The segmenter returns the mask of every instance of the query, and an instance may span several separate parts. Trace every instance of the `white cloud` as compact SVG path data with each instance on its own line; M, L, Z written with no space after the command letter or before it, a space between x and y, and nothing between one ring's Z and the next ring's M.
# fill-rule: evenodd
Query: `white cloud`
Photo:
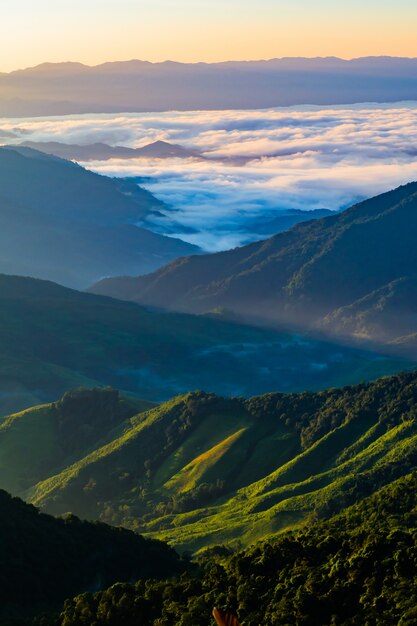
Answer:
M343 208L358 200L384 191L417 178L417 103L405 103L392 105L360 105L345 107L296 107L258 111L180 112L145 114L91 115L20 120L0 120L0 131L20 133L22 140L55 141L83 144L97 142L136 147L161 139L189 147L220 160L207 161L185 160L116 160L84 164L97 171L114 176L143 176L153 178L148 188L176 210L169 213L168 219L181 237L212 251L244 243L258 236L253 224L262 217L268 219L282 209Z

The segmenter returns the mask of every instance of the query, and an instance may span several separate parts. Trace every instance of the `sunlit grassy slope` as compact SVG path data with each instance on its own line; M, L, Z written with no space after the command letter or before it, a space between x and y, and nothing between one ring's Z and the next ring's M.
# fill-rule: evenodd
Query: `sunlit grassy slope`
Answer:
M298 526L316 517L326 517L361 499L417 466L417 374L405 374L368 384L314 393L292 394L270 394L250 399L226 399L200 392L186 394L131 418L87 454L19 492L35 504L54 514L72 511L79 515L128 526L155 537L161 538L183 549L199 550L210 545L226 542L246 544L284 529ZM45 424L49 424L51 408L40 408ZM46 436L42 445L49 446Z

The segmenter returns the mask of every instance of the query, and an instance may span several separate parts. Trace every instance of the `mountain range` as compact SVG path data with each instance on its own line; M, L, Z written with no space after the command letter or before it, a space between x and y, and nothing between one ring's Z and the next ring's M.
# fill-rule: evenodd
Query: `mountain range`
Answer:
M386 624L413 624L415 616L416 490L417 478L416 373L387 378L372 384L312 394L273 394L244 401L226 399L207 394L190 394L157 408L138 407L112 389L71 391L58 402L9 417L0 429L0 454L3 462L9 456L2 481L19 472L19 462L12 455L31 452L25 480L35 479L60 461L43 452L59 447L66 456L70 447L76 455L93 443L93 432L114 432L115 438L54 478L41 483L32 490L46 508L62 509L66 500L72 507L96 508L105 517L143 525L151 534L164 536L179 547L202 548L191 563L162 542L150 540L123 529L82 521L70 513L56 519L0 490L2 564L0 621L5 624L72 626L95 623L105 626L116 624L154 626L156 620L171 626L188 623L209 626L213 604L239 616L243 623L288 624L331 624L380 623L381 610Z
M198 158L180 146L158 142L137 150L104 144L70 145L50 143L0 147L0 341L0 626L210 626L213 606L237 618L245 626L357 626L362 625L411 626L417 622L417 183L413 182L335 213L320 208L306 222L304 212L292 210L259 220L257 233L286 230L262 241L210 256L187 243L152 232L144 224L171 219L170 209L132 179L113 179L93 173L65 158ZM261 106L301 102L417 97L417 59L286 59L250 63L194 64L129 62L88 68L79 64L47 65L0 76L0 114L159 109Z
M347 348L335 343L314 340L293 333L257 328L222 319L222 315L202 316L180 315L148 310L136 304L68 289L50 282L26 278L0 275L0 416L55 399L71 388L110 385L149 400L160 401L189 390L202 389L226 395L247 395L276 390L300 390L352 383L413 367L413 362L385 357L379 353Z
M93 280L118 273L131 272L134 267L138 273L148 272L181 255L199 252L198 248L174 238L165 237L138 226L148 216L166 207L150 193L131 181L107 178L86 170L76 164L24 147L1 147L0 153L0 272L50 279L72 287L87 287Z
M325 58L286 58L261 61L186 64L173 62L153 63L135 60L126 62L107 63L93 67L75 63L44 64L33 68L0 74L0 116L58 115L80 113L134 111L245 109L304 104L344 104L362 102L387 102L417 99L417 60L412 58L368 57L350 60L329 57Z
M220 308L244 319L271 325L281 325L321 333L351 342L360 340L382 346L390 352L411 357L416 354L417 320L416 314L417 290L417 250L415 243L417 232L417 183L411 183L355 205L348 210L315 221L305 222L269 239L229 251L211 255L194 256L179 259L149 275L133 278L115 278L102 281L91 288L92 292L174 310L203 313Z
M27 141L18 145L33 149L44 153L51 154L64 159L80 161L119 159L155 158L157 159L178 158L182 159L193 158L202 159L203 157L196 152L192 150L187 149L180 145L162 141L156 141L147 145L137 148L133 148L122 146L113 146L103 143L97 143L81 145L75 144L70 144L54 141L41 142Z

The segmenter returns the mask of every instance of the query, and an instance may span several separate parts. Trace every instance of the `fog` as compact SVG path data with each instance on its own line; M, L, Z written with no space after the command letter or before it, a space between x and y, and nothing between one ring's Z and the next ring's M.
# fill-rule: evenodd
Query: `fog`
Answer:
M157 140L180 144L201 154L204 159L117 159L82 163L85 167L110 176L135 176L146 178L142 184L170 206L165 215L154 218L148 226L201 246L204 250L213 251L233 247L273 233L265 227L259 232L259 222L266 224L281 212L290 209L343 209L357 201L417 179L417 103L402 103L394 105L308 106L246 111L183 112L105 115L81 115L41 118L0 120L0 137L7 137L10 144L30 140L85 144L97 142L138 148Z

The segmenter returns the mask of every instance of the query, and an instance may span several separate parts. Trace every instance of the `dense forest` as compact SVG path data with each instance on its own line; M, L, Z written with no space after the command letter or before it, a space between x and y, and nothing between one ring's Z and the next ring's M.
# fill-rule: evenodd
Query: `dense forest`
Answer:
M4 491L0 491L0 618L7 624L6 617L19 616L48 608L58 608L65 598L81 591L99 589L118 581L132 581L140 578L165 577L184 570L185 565L174 550L162 542L146 539L128 530L109 527L105 524L85 522L69 514L59 519L41 513L34 507L17 498L13 498Z
M53 282L0 274L0 417L43 403L57 400L62 393L77 387L111 386L131 392L141 398L159 402L194 389L202 389L220 394L249 396L270 391L301 391L305 389L320 389L374 379L412 367L415 363L383 357L378 353L300 337L291 333L254 327L224 320L220 317L181 315L146 309L135 304L65 288ZM323 364L320 368L314 367L315 362Z
M417 619L417 472L412 472L328 521L314 522L300 531L286 533L231 555L225 548L212 549L201 557L198 570L167 581L140 581L135 584L119 583L102 592L84 594L66 602L60 617L34 622L46 626L179 626L210 626L212 606L222 607L238 615L244 626L273 626L294 624L308 626L414 625Z

